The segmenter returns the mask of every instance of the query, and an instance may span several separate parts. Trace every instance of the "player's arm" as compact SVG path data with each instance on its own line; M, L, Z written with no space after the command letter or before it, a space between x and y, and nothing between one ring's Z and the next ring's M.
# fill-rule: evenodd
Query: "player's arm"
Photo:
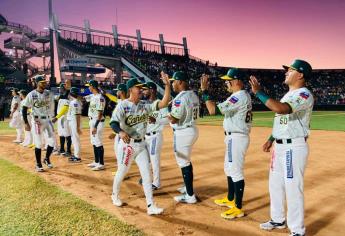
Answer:
M271 110L279 114L288 114L292 113L292 109L290 105L287 103L283 103L274 99L271 98L261 90L261 87L259 83L256 78L257 77L251 76L249 81L251 85L252 89L253 92L258 99L267 107Z
M171 85L169 80L169 76L163 72L161 72L161 78L163 82L165 87L164 94L164 95L161 101L159 101L158 105L158 109L163 109L161 108L167 107L170 101L171 95Z
M52 119L53 124L54 123L60 118L68 112L69 106L68 104L65 104L60 110L58 114Z
M81 127L80 129L81 125L81 115L80 114L76 114L77 128L78 133L81 134Z

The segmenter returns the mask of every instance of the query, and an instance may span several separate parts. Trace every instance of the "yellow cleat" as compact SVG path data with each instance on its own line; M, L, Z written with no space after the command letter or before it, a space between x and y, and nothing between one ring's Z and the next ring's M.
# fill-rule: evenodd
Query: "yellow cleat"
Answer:
M221 212L221 217L225 219L230 219L239 218L244 216L244 212L240 209L235 206L235 207L232 208L227 211L226 211L222 213Z
M31 144L27 146L29 147L27 148L35 148L35 144Z
M226 206L230 208L236 207L235 206L235 200L229 201L227 197L222 198L224 199L218 199L214 200L214 203L218 205L219 206Z

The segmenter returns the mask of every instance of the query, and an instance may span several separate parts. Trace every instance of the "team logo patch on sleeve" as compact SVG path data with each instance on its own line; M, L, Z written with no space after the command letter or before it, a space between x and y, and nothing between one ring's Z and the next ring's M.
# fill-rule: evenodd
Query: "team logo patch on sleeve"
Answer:
M78 107L78 104L74 104L74 107Z
M104 98L100 98L100 102L104 102L105 101Z
M302 92L298 95L304 99L308 99L310 95L308 95L310 94L306 92Z
M130 107L124 107L125 114L126 112L127 114L130 110Z
M181 104L181 100L175 100L174 105L175 107L179 107Z
M237 97L234 96L230 98L229 102L233 104L237 103L239 100Z

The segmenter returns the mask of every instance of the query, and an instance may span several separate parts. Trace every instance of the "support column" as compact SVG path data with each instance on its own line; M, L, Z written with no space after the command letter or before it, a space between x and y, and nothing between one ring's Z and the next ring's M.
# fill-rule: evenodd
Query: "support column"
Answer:
M165 54L165 50L164 39L163 34L159 34L160 45L161 49L161 53L164 54Z
M187 44L187 40L186 37L183 37L183 41L184 53L184 57L185 55L188 59L189 55Z
M141 33L139 29L137 29L136 32L137 37L138 47L139 50L143 50L143 46L142 42Z
M118 32L117 27L116 25L112 25L112 29L114 41L115 49L118 45L119 46Z
M84 22L84 26L86 34L87 39L87 43L90 43L91 45L92 41L90 28L90 24L89 20L85 19Z

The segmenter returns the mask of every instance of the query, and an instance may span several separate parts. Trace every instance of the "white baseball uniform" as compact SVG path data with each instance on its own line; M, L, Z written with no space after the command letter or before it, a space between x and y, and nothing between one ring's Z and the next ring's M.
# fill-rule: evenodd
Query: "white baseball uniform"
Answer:
M63 115L58 119L57 127L58 131L58 136L62 137L66 137L71 136L71 132L67 123L67 114ZM69 100L66 98L60 98L58 102L57 114L58 113L59 114L62 108L66 105L68 106L69 104Z
M307 162L309 151L309 147L306 141L310 133L310 122L314 101L313 96L307 88L303 87L289 92L279 101L289 104L293 113L284 115L280 114L275 114L273 129L272 135L275 139L274 149L272 153L271 168L270 167L269 184L271 209L271 219L275 222L283 222L285 219L285 207L284 209L285 196L287 201L287 224L291 232L297 233L305 235L304 216L304 172Z
M164 108L157 111L152 112L152 113L148 115L152 117L156 120L155 123L148 123L145 138L146 143L152 167L153 176L153 180L152 184L158 188L161 186L160 179L160 161L161 151L163 143L163 134L162 132L165 125L169 124L168 113L169 113L168 108Z
M98 124L97 128L97 132L94 136L92 133L92 129L94 128L95 124L98 119L99 111L104 112L105 106L105 100L103 96L99 93L97 94L93 94L86 96L85 97L86 101L90 102L89 105L88 114L89 120L90 134L91 144L97 147L103 146L103 138L104 120Z
M80 141L80 137L78 131L79 128L77 122L77 116L82 114L82 106L81 102L77 99L73 97L69 103L69 109L67 115L67 120L70 132L71 132L71 136L72 142L74 149L74 156L78 158L80 158L80 152L81 148Z
M121 138L118 144L117 151L118 168L114 178L113 189L113 195L118 197L120 191L120 187L123 180L130 168L134 159L137 164L142 178L143 187L147 204L148 206L153 204L152 185L150 173L149 157L145 141L144 141L147 125L148 117L150 113L158 109L158 100L153 103L149 103L145 101L141 101L137 104L134 104L127 99L118 104L113 112L112 117L110 122L114 121L119 122L120 128L130 136L131 140L129 144L124 143L124 142Z
M21 101L19 96L13 96L11 103L11 106L10 110L12 114L12 117L9 123L9 126L16 129L17 135L16 141L21 142L23 138L23 128L21 120L20 111L20 105ZM14 112L14 108L16 105L18 106L16 110Z
M173 99L172 104L172 109L170 115L179 121L175 124L170 124L174 131L174 150L176 161L180 168L182 168L190 165L191 161L191 156L192 147L196 141L198 137L198 130L196 126L196 121L199 116L199 98L193 91L189 90L187 91L182 91Z
M35 130L33 137L34 139L34 143L36 148L41 149L42 147L42 140L43 132L46 132L48 136L46 141L49 146L54 147L55 143L55 137L53 125L50 119L51 114L54 109L54 99L52 95L49 90L45 90L41 93L36 90L32 90L26 97L22 105L32 109L33 123L33 127Z
M241 90L234 93L224 102L217 105L220 111L224 116L223 126L225 133L225 137L224 141L226 146L226 149L224 163L224 171L226 175L231 177L235 183L244 179L243 170L245 155L249 145L249 134L251 129L252 119L252 107L251 98L247 91Z

